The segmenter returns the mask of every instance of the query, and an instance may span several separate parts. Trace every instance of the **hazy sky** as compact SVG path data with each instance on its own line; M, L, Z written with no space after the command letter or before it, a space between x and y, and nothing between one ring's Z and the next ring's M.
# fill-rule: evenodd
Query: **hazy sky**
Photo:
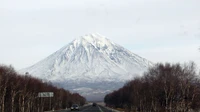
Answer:
M9 65L10 64L14 66L17 70L23 68L30 66L43 59L62 47L69 43L77 37L87 34L97 32L116 43L121 45L134 53L139 55L155 63L158 62L183 62L194 61L200 66L200 52L198 49L200 46L200 0L0 0L0 63Z

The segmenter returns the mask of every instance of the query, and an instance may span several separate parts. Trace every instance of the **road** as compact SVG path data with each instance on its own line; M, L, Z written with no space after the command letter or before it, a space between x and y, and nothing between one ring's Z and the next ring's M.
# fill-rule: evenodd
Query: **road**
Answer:
M90 106L92 105L88 106L86 106L79 109L81 110L77 111L66 110L54 111L52 112L112 112L112 111L107 109L104 107L99 105L95 106Z

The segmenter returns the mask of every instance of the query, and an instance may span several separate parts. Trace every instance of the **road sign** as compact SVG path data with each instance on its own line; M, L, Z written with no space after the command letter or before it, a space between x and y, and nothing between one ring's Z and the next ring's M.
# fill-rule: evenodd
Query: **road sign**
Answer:
M38 95L38 97L53 97L54 95L54 93L52 92L39 92Z

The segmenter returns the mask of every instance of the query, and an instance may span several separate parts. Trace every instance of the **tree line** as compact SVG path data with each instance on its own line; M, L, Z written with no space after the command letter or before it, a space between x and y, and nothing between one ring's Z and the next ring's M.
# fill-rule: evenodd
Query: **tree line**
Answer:
M107 106L111 106L115 108L122 108L129 112L165 112L188 112L192 110L194 111L200 109L200 82L198 74L196 72L196 67L194 62L183 64L178 64L180 63L174 64L166 63L164 64L160 63L148 69L148 71L144 73L142 77L138 77L128 82L121 88L105 96L104 101Z
M59 109L66 109L64 108L69 107L74 103L84 105L86 101L86 99L77 93L71 93L67 90L61 89L63 88L58 88L47 82L43 82L42 80L26 75L20 75L16 72L12 66L10 66L0 65L0 112L42 112L46 110ZM54 94L53 98L47 97L38 97L38 92L53 92Z

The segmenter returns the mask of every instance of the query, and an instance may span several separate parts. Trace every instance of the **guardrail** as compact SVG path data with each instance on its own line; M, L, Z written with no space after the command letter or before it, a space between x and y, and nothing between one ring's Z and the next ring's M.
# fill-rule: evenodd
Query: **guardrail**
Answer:
M120 111L112 108L106 107L104 108L108 108L106 109L111 110L111 112L123 112L125 111Z
M125 111L120 111L106 106L105 105L104 103L98 103L98 105L100 105L109 110L112 112L123 112Z

